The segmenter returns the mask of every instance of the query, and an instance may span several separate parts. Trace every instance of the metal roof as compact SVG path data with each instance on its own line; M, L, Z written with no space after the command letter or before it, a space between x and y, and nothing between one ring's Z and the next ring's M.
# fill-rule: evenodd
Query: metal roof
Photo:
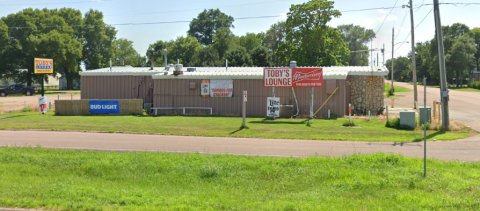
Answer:
M195 71L191 72L186 71L189 67L184 67L182 75L175 76L172 71L165 72L153 75L152 79L263 79L264 67L195 67L190 67L191 68L195 68ZM333 66L329 67L316 67L319 68L323 68L323 79L346 79L348 75L380 76L384 76L388 74L388 69L384 66L376 66L372 67L368 66Z
M150 67L141 67L121 66L115 66L111 68L110 67L80 72L78 73L82 76L150 76L159 73L161 73L165 72L165 67L154 67L154 70L150 70Z

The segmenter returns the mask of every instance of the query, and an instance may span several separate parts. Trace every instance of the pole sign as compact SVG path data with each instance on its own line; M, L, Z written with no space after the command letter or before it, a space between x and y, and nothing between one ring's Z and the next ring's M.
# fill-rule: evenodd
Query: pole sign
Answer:
M35 58L34 64L34 73L37 74L52 74L53 72L53 59L37 58Z
M39 98L39 113L43 114L47 113L47 98L46 96L42 96L40 97Z
M90 101L89 104L89 109L91 114L120 114L119 101Z
M270 117L279 117L280 99L279 97L267 97L267 116Z
M246 102L247 102L247 91L244 91L243 94L243 101Z
M302 88L323 87L323 68L264 68L264 87L297 87Z

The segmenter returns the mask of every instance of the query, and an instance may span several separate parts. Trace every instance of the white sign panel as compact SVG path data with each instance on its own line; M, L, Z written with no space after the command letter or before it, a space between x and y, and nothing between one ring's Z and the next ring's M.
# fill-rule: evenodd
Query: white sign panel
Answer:
M292 69L290 68L264 68L264 87L292 87Z
M247 103L247 91L243 91L243 93L244 99L243 97L245 103L246 101Z
M39 97L39 112L43 114L45 114L46 113L48 109L47 104L47 98L46 96L43 96Z
M210 80L210 97L232 97L233 95L233 80L231 79L227 80Z
M267 97L267 116L270 117L279 117L280 99L279 97Z

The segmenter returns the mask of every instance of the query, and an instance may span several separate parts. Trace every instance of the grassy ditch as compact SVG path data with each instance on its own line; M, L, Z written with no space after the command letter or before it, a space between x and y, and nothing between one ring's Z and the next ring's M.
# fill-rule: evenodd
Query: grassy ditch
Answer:
M50 210L476 210L480 209L480 163L443 162L434 160L427 160L427 177L423 178L423 160L390 154L358 155L340 158L319 157L299 158L281 158L220 155L180 154L140 152L124 152L72 151L35 148L0 148L0 207L44 208Z
M51 130L86 131L132 133L181 135L196 136L223 137L262 138L295 139L320 140L378 141L401 142L411 142L423 139L423 130L401 130L385 127L385 120L374 118L370 121L363 119L355 119L355 128L341 126L347 119L341 118L327 120L323 119L316 119L309 121L302 119L283 119L271 120L264 118L247 118L247 128L241 128L242 118L237 117L193 116L75 116L55 116L52 111L44 115L35 112L10 112L0 115L0 129L7 130L27 130L32 129ZM449 132L440 132L436 130L427 131L428 140L451 140L469 137L477 132L465 127L461 127L457 130Z

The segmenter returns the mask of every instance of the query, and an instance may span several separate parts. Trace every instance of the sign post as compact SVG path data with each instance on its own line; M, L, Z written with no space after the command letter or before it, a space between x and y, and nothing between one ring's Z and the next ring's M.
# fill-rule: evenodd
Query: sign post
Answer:
M44 95L44 75L47 74L53 74L53 59L38 58L34 58L34 73L37 74L42 74L41 84L42 88L42 92L41 90L42 95L39 99L39 112L43 114L47 113L47 106L46 108L47 103L47 99Z
M242 106L243 104L242 111L243 122L242 127L245 128L246 126L246 108L247 96L247 92L245 89L243 92L243 101Z

